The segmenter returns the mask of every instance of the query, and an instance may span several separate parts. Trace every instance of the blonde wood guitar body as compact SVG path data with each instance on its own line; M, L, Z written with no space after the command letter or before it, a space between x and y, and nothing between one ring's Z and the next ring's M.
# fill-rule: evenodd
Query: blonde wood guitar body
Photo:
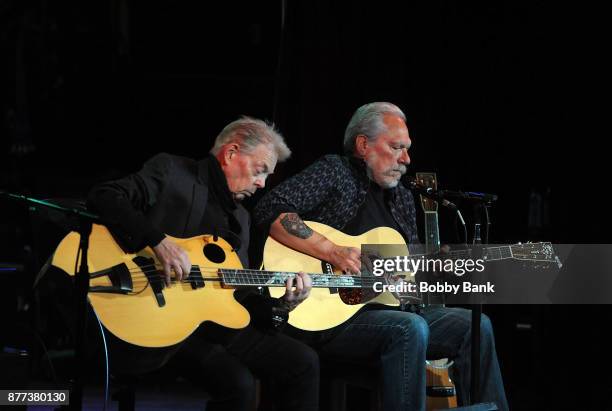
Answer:
M129 343L146 347L161 347L175 344L185 339L204 321L212 321L226 327L237 329L247 326L251 320L247 310L234 299L234 288L224 288L217 272L219 268L242 268L239 257L225 240L207 235L186 239L170 238L185 249L193 265L189 282L175 283L169 287L163 287L159 264L155 268L155 258L152 250L148 247L135 254L127 254L118 246L110 233L104 226L94 224L90 239L88 264L91 277L88 298L96 313L106 328L119 338ZM65 237L55 251L52 264L70 275L74 275L80 237L73 231ZM223 256L223 261L216 263L208 259L203 252L205 246ZM157 296L153 290L155 285L161 287ZM134 261L141 256L140 265Z
M345 322L358 312L364 305L363 303L355 304L346 304L337 290L320 288L312 290L310 296L295 309L291 312L288 323L297 328L308 331L318 331L332 328ZM264 266L266 270L294 271L299 270L311 273L330 273L341 274L336 268L330 267L320 260L285 246L268 236L264 250ZM408 255L408 250L401 234L391 228L383 227L376 228L358 236L351 236L319 222L305 221L306 225L339 245L359 248L364 244L392 244L394 252L399 249L404 252L382 257L391 257L395 255ZM398 300L389 293L382 293L370 302L399 306ZM282 290L276 289L270 289L271 295L277 297L282 295Z

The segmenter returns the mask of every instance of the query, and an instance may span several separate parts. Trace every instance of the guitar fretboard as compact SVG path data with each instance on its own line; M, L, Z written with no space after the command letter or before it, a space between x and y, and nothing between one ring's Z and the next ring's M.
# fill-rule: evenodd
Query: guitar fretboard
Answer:
M438 226L438 215L437 211L425 211L425 217L426 243L426 252L429 254L437 253L440 249L440 242Z
M509 259L560 264L555 254L551 243L543 242L541 243L532 243L509 245L492 246L482 247L480 255L477 256L474 248L463 250L453 250L448 253L439 255L435 255L436 258L445 259L465 259L478 257L488 261L496 261ZM411 254L408 258L415 259L434 255L427 253L425 254ZM389 258L384 258L384 260L395 259L394 256Z
M512 251L512 246L499 246L495 247L482 247L482 258L488 261L495 261L514 258ZM467 258L471 258L475 256L473 249L466 250L460 250L452 251L448 254L449 258L454 259Z
M286 281L291 278L295 278L296 273L292 272L269 271L265 271L241 269L220 269L219 272L225 284L232 286L256 286L279 287L285 287ZM316 288L357 288L368 287L372 285L375 277L364 277L348 275L332 275L309 273L312 280L312 286Z
M513 259L532 261L554 262L556 257L550 243L541 243L537 244L525 244L483 247L481 251L482 255L478 257L490 261ZM222 280L227 286L251 286L284 287L287 280L296 276L296 272L272 271L241 269L219 269ZM364 288L371 287L376 282L384 279L380 277L310 273L313 288ZM452 251L439 257L445 259L464 259L476 257L474 249ZM409 258L417 258L424 255L413 255Z

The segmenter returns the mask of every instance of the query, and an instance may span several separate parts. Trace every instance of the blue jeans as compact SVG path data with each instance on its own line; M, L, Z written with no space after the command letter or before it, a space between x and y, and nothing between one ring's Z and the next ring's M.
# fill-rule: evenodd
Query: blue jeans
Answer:
M329 335L327 341L319 347L323 355L352 362L377 362L380 366L380 381L382 392L383 410L390 411L425 410L426 398L425 394L426 382L425 359L449 358L455 361L453 376L460 403L465 403L469 399L471 342L471 311L462 308L428 307L418 314L387 309L365 311L360 314L338 333ZM500 410L507 410L508 407L496 353L491 322L485 314L481 318L481 367L480 382L481 402L495 402Z

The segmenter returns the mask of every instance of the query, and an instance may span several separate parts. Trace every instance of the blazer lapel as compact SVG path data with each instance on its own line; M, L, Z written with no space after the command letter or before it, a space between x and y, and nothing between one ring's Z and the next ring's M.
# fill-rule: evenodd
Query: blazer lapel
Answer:
M192 189L192 195L190 211L185 224L184 232L186 237L190 237L196 235L203 218L208 198L208 163L207 158L198 162L197 167L197 179L194 183Z
M201 223L207 202L208 196L208 186L194 182L192 193L192 201L189 215L186 221L186 225L184 231L186 236L190 237L195 235Z

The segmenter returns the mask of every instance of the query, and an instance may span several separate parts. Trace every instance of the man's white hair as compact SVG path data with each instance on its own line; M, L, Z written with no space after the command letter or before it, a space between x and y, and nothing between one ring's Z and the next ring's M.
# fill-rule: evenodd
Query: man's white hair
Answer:
M387 129L383 121L383 116L387 114L395 115L401 118L406 122L406 117L399 107L391 103L385 102L372 102L364 105L358 108L353 115L345 131L343 148L346 154L351 155L354 153L355 140L358 135L365 135L371 141L375 140L376 136Z
M276 152L279 162L284 161L290 157L291 152L280 133L276 131L273 124L269 124L261 120L245 116L228 124L220 133L216 138L213 146L210 152L216 156L224 145L232 143L237 143L246 154L251 153L258 145L263 144L270 146Z

